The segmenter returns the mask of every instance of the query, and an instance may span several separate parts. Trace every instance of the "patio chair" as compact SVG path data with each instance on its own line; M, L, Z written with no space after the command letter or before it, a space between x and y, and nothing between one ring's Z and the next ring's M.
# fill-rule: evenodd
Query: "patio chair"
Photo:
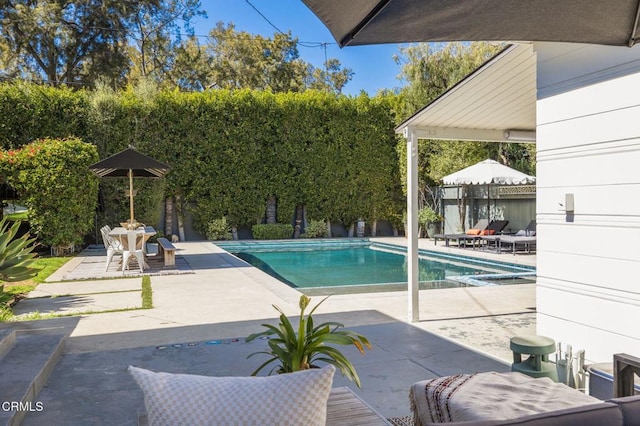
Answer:
M449 242L452 240L456 240L457 244L460 245L460 239L472 235L478 235L487 229L489 223L487 219L480 219L472 228L468 229L465 233L451 234L438 234L434 235L434 245L437 244L438 239L441 239L445 241L445 245L449 247Z
M129 230L127 233L127 246L125 250L123 250L123 264L122 271L124 275L125 270L129 269L129 262L132 255L137 259L139 268L141 273L143 272L144 258L144 253L142 247L143 244L141 239L140 248L137 244L138 238L139 233L135 230Z
M107 224L100 229L104 245L107 251L107 260L105 268L105 272L107 271L110 263L112 259L115 254L123 255L123 248L121 243L109 235L111 229Z

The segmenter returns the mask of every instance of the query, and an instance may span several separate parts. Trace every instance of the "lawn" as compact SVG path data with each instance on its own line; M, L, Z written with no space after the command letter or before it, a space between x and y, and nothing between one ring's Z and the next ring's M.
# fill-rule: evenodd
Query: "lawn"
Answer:
M13 315L11 307L25 295L37 287L38 284L43 282L54 272L72 258L70 257L59 257L43 256L35 259L34 268L41 269L36 276L32 279L13 283L0 281L0 322L5 321Z

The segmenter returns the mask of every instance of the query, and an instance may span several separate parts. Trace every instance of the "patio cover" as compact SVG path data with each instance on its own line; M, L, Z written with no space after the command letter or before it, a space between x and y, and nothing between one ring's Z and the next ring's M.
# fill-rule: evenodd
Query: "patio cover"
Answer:
M395 131L404 135L407 140L407 165L407 192L408 278L408 317L410 322L417 322L419 318L417 213L418 209L417 147L419 139L432 139L451 140L535 142L536 134L536 103L537 99L536 56L531 42L510 45L444 93L398 126Z
M617 0L613 1L589 0L457 0L302 0L330 30L340 46L391 43L434 41L502 41L513 40L570 42L625 46L634 46L638 34L639 0Z
M535 142L537 89L536 74L536 55L531 43L510 44L480 67L398 126L396 132L401 133L410 126L419 138L430 139L488 141L505 142L510 141Z

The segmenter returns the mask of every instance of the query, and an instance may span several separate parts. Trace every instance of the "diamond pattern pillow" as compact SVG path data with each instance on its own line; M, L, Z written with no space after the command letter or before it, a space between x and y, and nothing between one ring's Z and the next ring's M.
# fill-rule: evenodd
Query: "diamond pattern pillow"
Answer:
M150 426L208 425L326 425L326 406L336 368L330 365L320 369L311 369L298 372L265 377L215 377L155 372L131 366L127 369L143 391Z

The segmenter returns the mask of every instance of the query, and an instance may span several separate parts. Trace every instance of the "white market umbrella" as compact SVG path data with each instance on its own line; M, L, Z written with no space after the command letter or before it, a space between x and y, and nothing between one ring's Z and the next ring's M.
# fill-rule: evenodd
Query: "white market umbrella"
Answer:
M450 185L487 185L487 219L490 219L490 208L489 185L518 185L535 183L536 178L509 167L491 159L488 159L468 167L446 176L442 178L443 183Z
M534 183L536 178L504 165L494 160L488 159L468 167L446 176L441 179L444 183L450 185L481 185L485 184L512 185L527 184Z

